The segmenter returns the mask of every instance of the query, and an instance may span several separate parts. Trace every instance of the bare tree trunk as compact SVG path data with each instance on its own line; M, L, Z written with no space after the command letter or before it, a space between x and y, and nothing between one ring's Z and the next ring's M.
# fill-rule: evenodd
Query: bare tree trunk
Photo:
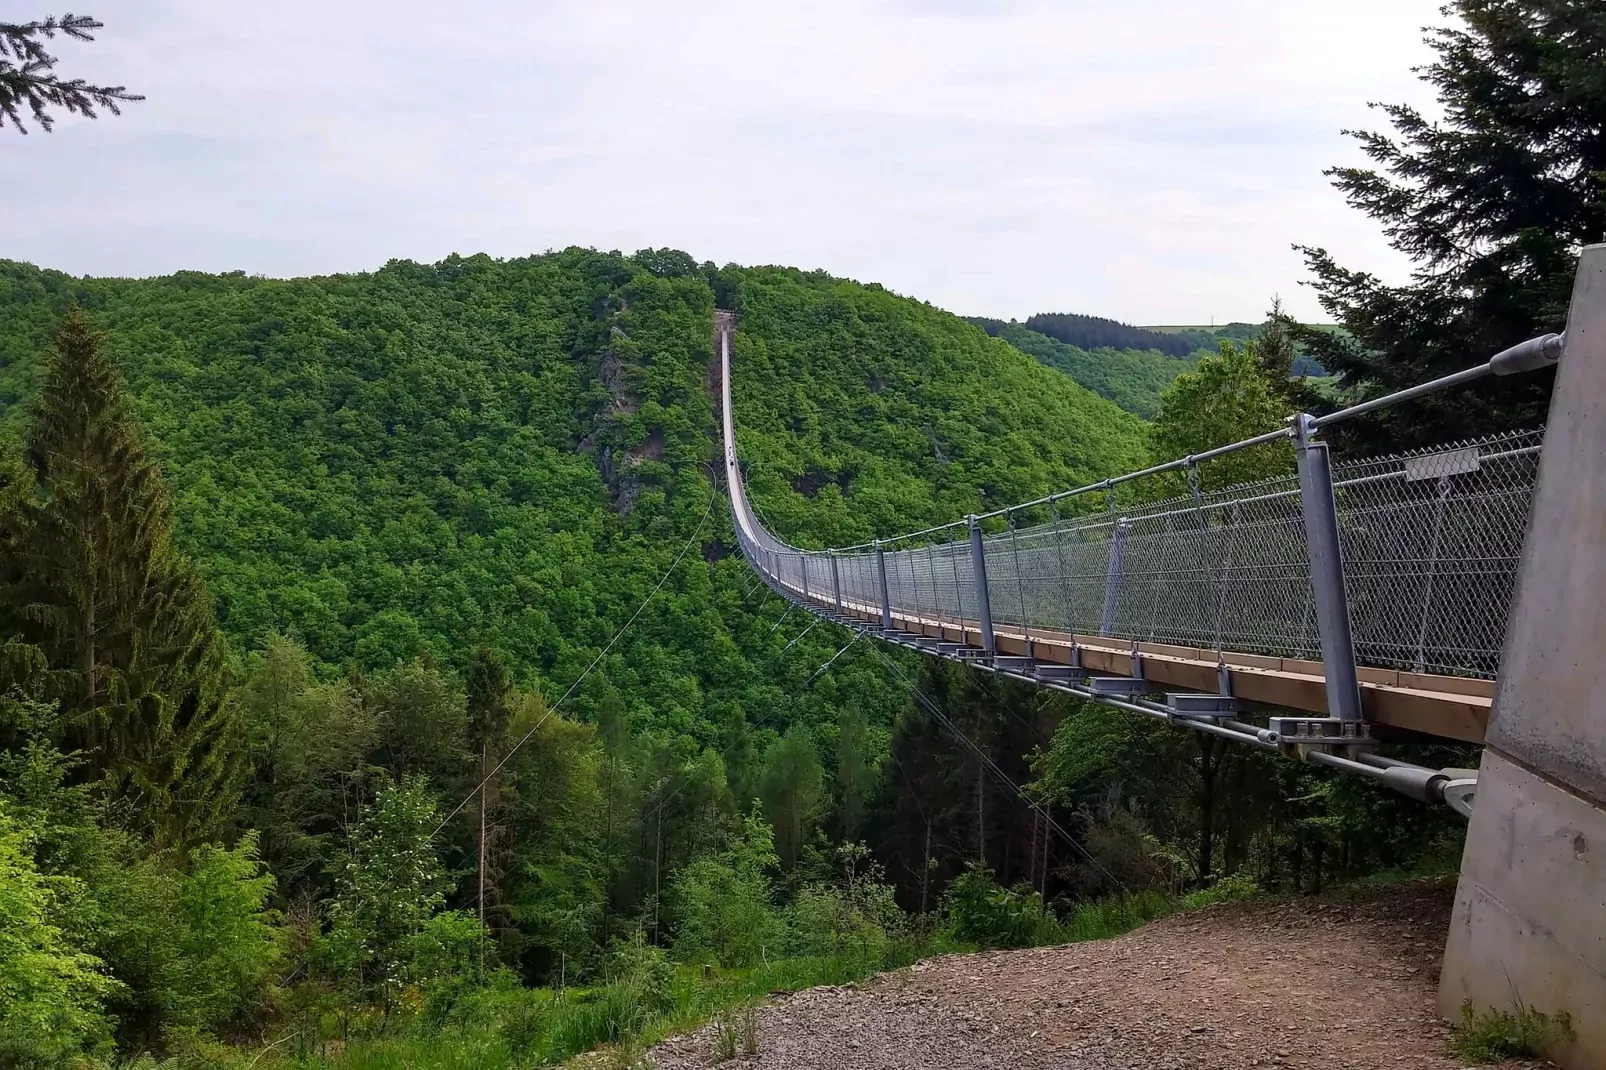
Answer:
M1051 808L1044 815L1042 834L1042 851L1040 895L1046 900L1047 879L1049 874L1051 839L1050 835L1052 827L1051 818Z
M662 854L662 826L663 806L660 802L656 822L654 865L653 920L653 943L658 945L659 939L660 897L660 881Z
M977 860L985 865L986 861L985 848L986 837L985 828L985 770L979 758L976 787L977 847Z
M85 700L92 704L96 694L96 655L94 641L94 632L95 626L93 601L88 608L88 618L86 628L84 653L85 665Z
M927 911L929 882L931 867L931 824L929 818L925 821L925 843L924 852L921 862L921 895L920 912L923 919Z
M1200 886L1207 885L1212 874L1214 844L1213 839L1216 786L1215 782L1219 764L1217 740L1209 735L1198 735L1196 739L1200 750L1200 773L1201 779L1199 799L1200 820L1199 835L1198 875Z
M608 773L604 844L605 845L603 902L602 907L602 947L606 950L610 945L611 899L613 892L614 867L613 862L613 816L617 757L610 744L608 762Z
M1028 878L1028 884L1035 886L1037 878L1038 852L1038 837L1041 820L1041 814L1038 808L1034 806L1031 833L1031 848L1029 857Z
M486 838L487 806L485 775L487 767L488 743L482 741L481 770L481 783L479 803L478 882L478 913L480 926L479 937L480 978L483 983L485 970L485 946L486 940L485 919L486 869L487 842Z

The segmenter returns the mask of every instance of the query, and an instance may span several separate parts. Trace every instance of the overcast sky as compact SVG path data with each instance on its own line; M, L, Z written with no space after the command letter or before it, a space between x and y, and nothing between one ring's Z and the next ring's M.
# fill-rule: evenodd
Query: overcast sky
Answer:
M1366 102L1431 100L1409 69L1429 58L1419 27L1439 23L1438 0L1020 0L745 0L741 2L307 0L99 0L86 7L107 24L95 45L61 44L59 71L146 94L119 118L60 122L54 134L0 131L0 254L80 274L154 275L185 268L288 276L371 269L394 257L433 262L452 252L517 256L576 244L619 250L668 245L717 262L789 264L875 282L964 314L1023 317L1039 310L1087 312L1145 324L1257 319L1274 293L1305 318L1321 317L1291 242L1326 245L1345 263L1401 279L1408 267L1322 177L1323 167L1361 159L1342 128L1381 124Z

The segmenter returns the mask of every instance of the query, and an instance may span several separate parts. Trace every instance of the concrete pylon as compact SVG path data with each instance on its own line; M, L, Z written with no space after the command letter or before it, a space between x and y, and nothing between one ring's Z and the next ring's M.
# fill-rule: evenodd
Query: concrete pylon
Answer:
M1534 501L1503 653L1439 989L1439 1010L1454 1020L1466 999L1479 1009L1511 1010L1517 999L1541 1011L1569 1013L1577 1037L1551 1057L1575 1070L1606 1067L1606 245L1593 245L1582 252L1570 307L1565 349L1554 390Z

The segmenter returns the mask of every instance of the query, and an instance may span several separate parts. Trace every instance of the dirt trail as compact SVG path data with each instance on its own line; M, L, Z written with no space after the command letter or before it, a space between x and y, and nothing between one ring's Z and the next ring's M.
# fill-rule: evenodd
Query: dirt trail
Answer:
M760 1052L727 1065L768 1068L1035 1068L1167 1070L1263 1067L1455 1070L1461 1066L1445 1049L1449 1031L1434 1012L1434 993L1453 889L1444 885L1406 885L1345 898L1226 905L1163 920L1124 937L1052 948L943 957L876 978L862 986L814 989L777 999L760 1012ZM650 1055L659 1070L709 1066L710 1037L706 1030L660 1044Z

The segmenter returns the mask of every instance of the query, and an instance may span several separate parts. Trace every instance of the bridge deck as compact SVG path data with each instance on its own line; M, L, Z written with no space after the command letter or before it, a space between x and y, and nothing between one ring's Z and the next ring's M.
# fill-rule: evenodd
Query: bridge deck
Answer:
M1373 724L1469 742L1483 743L1494 689L1494 681L1363 667L1358 669L1364 716ZM1248 701L1325 714L1328 710L1321 662L1224 651L1218 657L1227 667L1234 696ZM1132 675L1131 640L1035 629L1028 633L1018 625L994 623L995 644L999 653L1032 657L1046 663L1070 664L1073 641L1079 650L1082 665L1097 673ZM1217 687L1217 650L1138 642L1145 679L1193 691L1214 692ZM900 630L980 647L982 635L975 623L893 609L893 622ZM880 621L880 607L844 599L843 614L872 624ZM786 588L820 609L834 608L834 603L787 582Z

